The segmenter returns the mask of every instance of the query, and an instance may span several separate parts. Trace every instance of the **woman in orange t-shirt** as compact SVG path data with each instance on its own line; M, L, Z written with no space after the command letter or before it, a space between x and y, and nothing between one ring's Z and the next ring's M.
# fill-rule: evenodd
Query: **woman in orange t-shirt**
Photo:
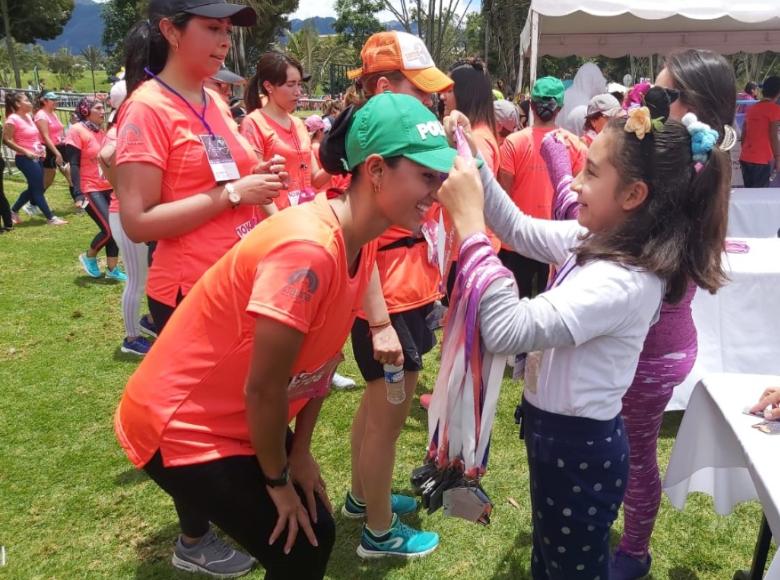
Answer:
M483 62L477 58L470 58L452 65L448 75L455 83L450 90L439 93L444 105L444 114L448 115L454 110L458 110L469 118L472 128L472 136L479 152L497 178L500 161L500 152L497 138L494 103L491 78ZM448 268L446 289L448 298L454 286L457 267L454 253L452 251ZM487 233L495 250L499 250L500 242L489 230ZM446 221L448 232L452 229L448 215Z
M275 155L283 156L287 175L285 186L275 204L280 210L311 199L315 193L329 181L330 175L321 168L313 151L309 134L302 120L292 115L302 94L302 83L306 81L301 64L295 58L277 51L270 51L262 54L257 64L255 74L249 81L245 100L248 114L243 119L240 130L253 147L259 158L269 160ZM262 105L261 96L267 97L267 102Z
M354 178L347 193L333 200L318 195L314 201L281 212L264 221L201 277L128 383L115 416L115 431L132 464L142 469L180 505L197 506L201 514L231 536L266 568L266 578L322 579L336 536L325 483L310 448L313 431L343 346L369 285L378 293L380 283L374 271L379 235L394 223L406 228L417 228L440 185L440 174L449 170L456 156L443 134L425 139L403 128L436 121L432 113L410 96L385 94L360 109L347 136L346 159ZM289 432L288 421L295 415L295 433ZM400 363L400 348L392 355Z
M147 281L149 307L158 328L162 329L175 308L204 272L245 235L267 214L260 208L275 197L281 185L280 176L265 173L250 145L239 135L227 105L218 94L204 87L204 81L218 70L230 47L232 20L197 17L188 20L153 12L170 9L170 3L159 1L150 3L150 15L157 17L152 23L140 23L128 42L126 74L128 97L119 111L116 162L121 219L128 237L135 242L158 241Z
M105 141L105 132L102 127L105 114L104 103L90 97L85 97L78 102L75 111L79 121L70 128L65 143L71 147L70 161L75 197L85 197L88 201L85 210L99 228L99 232L93 239L87 252L79 255L79 260L87 275L94 278L103 277L97 262L97 253L105 247L107 262L106 278L124 282L128 279L118 266L119 249L112 236L109 221L109 206L111 202L112 187L102 174L99 166L98 155Z
M115 163L121 221L128 238L135 242L158 241L148 276L146 290L150 313L162 339L168 319L199 278L266 215L260 207L271 202L282 184L279 175L254 173L271 167L261 167L250 145L239 135L227 105L218 94L204 88L204 81L218 71L229 51L233 26L252 26L256 20L254 9L217 0L204 0L195 7L181 0L150 0L147 19L133 26L125 42L127 98L118 112ZM175 548L173 562L179 568L232 576L249 570L255 562L251 557L228 547L210 531L209 519L201 513L198 505L176 503L182 534Z

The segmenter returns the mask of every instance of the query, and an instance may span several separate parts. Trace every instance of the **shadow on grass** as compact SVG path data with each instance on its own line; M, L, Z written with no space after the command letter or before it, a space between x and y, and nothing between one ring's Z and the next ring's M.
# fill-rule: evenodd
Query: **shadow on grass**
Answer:
M684 413L684 411L672 411L664 413L663 420L659 438L664 439L675 439L681 423Z
M355 520L343 517L339 509L335 509L334 518L336 526L336 540L328 565L327 574L329 578L344 580L352 580L356 578L383 578L392 570L401 568L407 565L409 561L401 558L385 558L373 560L364 560L357 556L356 551L362 532L362 520ZM422 528L421 521L418 514L411 514L404 517L404 523L418 529Z
M530 559L532 536L530 532L522 532L517 535L512 546L506 553L499 563L497 568L490 580L526 580L531 578Z
M128 468L128 469L116 475L113 482L117 485L134 485L149 480L149 477L145 471L133 468Z
M136 548L138 555L138 566L136 570L135 577L140 580L146 580L154 578L186 578L193 579L192 574L177 571L171 564L171 558L174 547L174 543L180 531L178 524L171 523L139 542Z
M143 357L135 354L122 352L121 346L117 346L114 352L112 357L114 361L121 362L140 363Z
M82 275L74 277L74 284L82 288L88 287L93 285L110 286L121 284L118 280L109 279L104 277L96 278L86 275Z
M680 567L675 567L669 570L668 575L669 580L698 580L699 576L696 572L688 568ZM653 578L652 573L650 578Z

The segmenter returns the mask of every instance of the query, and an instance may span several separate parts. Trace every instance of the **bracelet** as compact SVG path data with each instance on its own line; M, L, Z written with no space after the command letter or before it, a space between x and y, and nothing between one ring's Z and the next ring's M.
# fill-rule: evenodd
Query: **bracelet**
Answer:
M392 324L390 319L389 319L377 324L370 324L369 322L369 328L370 330L381 329L391 325Z

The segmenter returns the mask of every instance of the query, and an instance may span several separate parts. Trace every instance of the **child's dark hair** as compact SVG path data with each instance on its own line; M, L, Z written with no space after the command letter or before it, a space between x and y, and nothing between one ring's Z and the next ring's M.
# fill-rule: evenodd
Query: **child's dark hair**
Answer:
M168 58L169 48L169 43L160 30L160 21L164 18L168 18L175 28L183 30L194 16L183 12L172 15L150 15L150 18L138 22L130 29L124 43L125 59L125 76L128 98L139 85L148 78L145 67L155 74L159 74L164 68Z
M640 180L648 186L647 199L621 224L611 231L587 234L583 244L575 250L578 264L595 259L609 260L631 267L641 268L654 273L666 281L666 300L673 304L682 299L690 282L713 293L725 283L726 277L721 264L721 254L726 233L730 187L730 161L728 155L716 147L710 153L707 162L696 167L692 159L691 138L685 126L678 121L666 121L661 129L654 129L641 140L633 133L625 131L626 119L611 119L604 130L610 134L610 160L620 176L621 188Z
M776 76L771 76L764 80L762 87L762 96L767 99L773 99L780 95L780 77Z
M21 91L10 91L6 93L5 100L5 113L6 119L12 114L16 112L22 99L25 95L25 93Z
M453 92L457 109L469 118L472 126L483 124L488 126L493 134L496 134L495 118L491 78L483 61L477 58L470 58L452 65L449 75L454 82Z
M277 87L287 83L287 71L290 66L296 68L302 77L304 73L301 63L293 57L279 51L267 51L260 56L257 64L255 73L251 78L247 86L245 102L248 114L262 106L260 92L268 97L268 91L262 84L266 81Z

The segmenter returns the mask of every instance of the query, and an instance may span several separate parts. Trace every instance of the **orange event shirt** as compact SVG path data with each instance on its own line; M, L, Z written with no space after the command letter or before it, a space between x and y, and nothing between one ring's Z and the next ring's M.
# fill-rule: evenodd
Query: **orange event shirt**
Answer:
M769 101L762 101L749 108L745 116L744 125L744 138L741 151L740 160L745 162L764 165L772 162L774 155L771 144L771 123L780 121L780 105Z
M98 155L105 142L105 131L94 132L87 128L82 122L73 125L68 132L65 143L80 150L80 187L82 192L87 193L100 191L111 190L113 186L102 176L98 162Z
M195 464L235 455L253 455L243 393L252 355L255 317L263 315L306 334L292 369L292 376L313 372L339 355L360 306L375 262L377 242L373 241L363 247L355 275L350 278L341 228L324 195L318 195L315 200L268 218L205 273L172 316L163 333L128 382L115 416L115 431L130 460L138 467L145 465L159 448L166 466ZM301 409L307 400L291 400L290 418Z
M116 165L133 162L150 164L162 170L161 203L171 202L213 189L217 186L202 143L198 137L209 134L202 122L181 99L152 79L137 88L119 111ZM203 273L254 227L264 216L255 206L241 205L234 209L229 208L188 233L159 240L147 282L147 295L169 306L175 306L178 291L186 295ZM238 133L227 104L214 92L207 89L208 101L205 118L214 133L224 139L242 176L251 174L258 161L249 143Z
M289 191L301 191L312 186L313 151L309 134L302 120L297 117L290 115L291 123L289 128L284 128L258 108L243 118L240 128L240 132L250 143L259 157L264 160L268 160L277 154L282 156L285 160L286 169L289 175L289 188L280 191L280 195L275 201L279 210L291 206L287 195Z
M552 219L552 209L553 187L545 163L540 154L541 142L545 135L552 130L558 130L565 139L569 151L574 175L578 174L584 167L587 157L587 149L576 136L569 132L555 127L530 127L509 135L505 140L500 150L500 169L514 176L513 187L509 194L516 205L523 213L537 218Z

